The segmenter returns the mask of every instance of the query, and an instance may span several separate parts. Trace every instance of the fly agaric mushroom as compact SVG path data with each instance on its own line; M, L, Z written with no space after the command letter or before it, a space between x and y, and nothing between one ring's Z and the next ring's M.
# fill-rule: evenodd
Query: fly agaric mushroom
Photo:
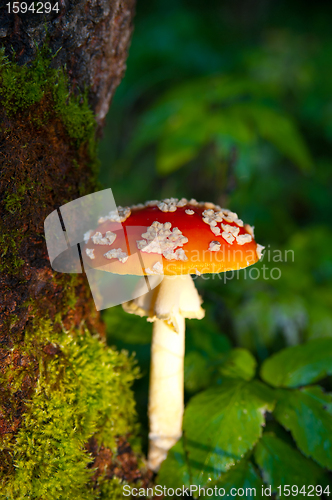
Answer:
M85 235L86 246L85 251L93 267L124 275L164 277L160 284L147 293L144 280L142 282L142 295L136 290L136 298L123 304L124 311L141 316L147 316L147 320L154 323L151 356L150 386L148 411L149 417L149 442L148 465L154 471L158 470L168 451L181 437L184 402L183 376L184 370L185 318L204 318L204 311L201 307L201 301L191 276L245 268L260 259L263 247L255 242L252 227L240 220L236 214L217 205L191 200L170 198L162 201L152 201L131 207L121 208L99 219L99 227ZM137 264L138 260L131 262L129 257L139 250L144 257L144 266ZM117 234L120 225L125 231ZM108 269L107 260L111 263Z

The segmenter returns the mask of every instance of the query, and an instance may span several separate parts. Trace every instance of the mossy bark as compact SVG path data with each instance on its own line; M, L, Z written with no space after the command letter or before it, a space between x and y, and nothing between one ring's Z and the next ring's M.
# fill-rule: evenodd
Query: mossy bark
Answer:
M135 0L99 0L95 1L87 0L52 0L52 5L58 4L60 11L43 16L29 11L25 14L7 14L5 7L0 11L0 40L5 49L7 56L15 55L15 60L19 65L30 64L36 56L37 47L41 47L47 42L53 54L57 54L52 63L52 68L65 68L70 80L72 89L78 89L82 91L85 87L89 88L89 101L95 114L98 125L102 124L109 107L110 101L124 74L128 48L132 29L132 22Z
M60 11L44 18L35 14L9 15L2 9L0 21L3 50L0 63L0 109L1 131L0 184L0 276L1 406L0 419L2 490L0 494L8 498L102 498L104 491L115 491L116 485L112 478L129 481L145 480L138 468L136 456L126 444L129 434L135 434L134 402L130 387L136 373L131 359L106 347L103 338L103 326L94 307L85 275L61 275L51 270L45 244L43 226L46 216L65 203L96 190L96 138L100 133L111 98L123 75L132 26L133 0L100 0L96 2L78 0L70 2L59 1ZM97 378L102 357L108 368L102 379ZM114 373L120 376L121 384L115 383ZM125 447L127 460L123 459Z

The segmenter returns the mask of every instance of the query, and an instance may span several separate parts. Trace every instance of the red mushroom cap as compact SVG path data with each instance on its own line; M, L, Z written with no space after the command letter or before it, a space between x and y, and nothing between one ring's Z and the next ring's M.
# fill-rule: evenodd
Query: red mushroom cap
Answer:
M99 218L99 226L84 238L87 242L83 251L90 267L97 268L119 274L141 275L160 274L170 275L216 273L244 268L258 261L263 247L255 242L252 228L240 220L236 214L211 203L199 203L194 200L179 200L172 198L160 202L154 201L124 209L119 206L117 214L111 213L107 216Z

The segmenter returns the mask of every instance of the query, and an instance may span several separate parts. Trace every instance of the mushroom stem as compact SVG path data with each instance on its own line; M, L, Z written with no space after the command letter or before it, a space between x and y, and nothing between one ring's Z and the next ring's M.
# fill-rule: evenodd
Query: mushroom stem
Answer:
M149 440L148 465L151 470L157 471L161 463L166 457L168 450L178 441L182 434L182 422L184 406L184 394L183 383L185 340L185 318L178 312L175 317L178 328L178 334L162 320L158 319L154 322L151 355L150 388L148 412L150 425Z
M168 451L178 440L182 434L182 421L184 405L183 397L185 336L185 318L195 318L200 319L204 317L204 311L201 307L201 300L191 277L188 273L187 275L165 275L159 285L146 294L139 295L139 286L136 291L138 297L123 304L124 311L141 316L147 315L150 322L154 322L151 356L151 363L149 405L148 409L150 425L148 463L151 470L157 472ZM140 286L146 285L144 280Z

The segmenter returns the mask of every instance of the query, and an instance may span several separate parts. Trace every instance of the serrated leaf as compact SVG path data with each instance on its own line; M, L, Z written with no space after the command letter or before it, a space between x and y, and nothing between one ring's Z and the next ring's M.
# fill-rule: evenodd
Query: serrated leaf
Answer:
M298 447L305 455L314 459L322 466L332 469L332 415L324 408L328 405L330 407L332 399L330 394L325 394L319 386L315 386L293 391L287 390L278 390L278 399L274 414L276 418L286 429L290 431Z
M263 384L257 381L249 382L238 380L227 380L221 386L204 391L191 399L185 412L184 419L184 441L193 484L205 485L209 479L217 479L221 472L225 472L243 457L246 452L254 446L261 434L265 411L273 409L273 393Z
M272 434L265 434L256 446L254 454L255 459L261 470L264 482L269 485L274 493L278 493L278 486L289 485L295 485L299 487L320 484L322 484L324 476L324 471L316 464L302 455L299 451L293 448Z
M241 379L249 381L254 377L257 364L256 360L251 353L247 350L243 348L235 348L230 351L224 363L219 367L219 371L224 377L231 378Z
M230 496L235 499L242 498L262 498L262 489L263 483L253 464L248 459L244 459L237 464L228 471L228 472L221 474L220 478L216 483L217 489L224 488L225 492L223 496ZM237 492L241 487L244 491L244 495L235 495L230 493L232 488L236 488Z
M332 373L332 338L319 338L311 341L305 344L284 349L269 358L263 363L261 371L261 376L264 381L275 387L297 387L310 384Z
M162 464L158 474L156 484L164 485L168 488L180 488L184 486L189 488L190 482L190 478L186 460L185 453L183 445L183 439L181 438L169 451L166 460Z

